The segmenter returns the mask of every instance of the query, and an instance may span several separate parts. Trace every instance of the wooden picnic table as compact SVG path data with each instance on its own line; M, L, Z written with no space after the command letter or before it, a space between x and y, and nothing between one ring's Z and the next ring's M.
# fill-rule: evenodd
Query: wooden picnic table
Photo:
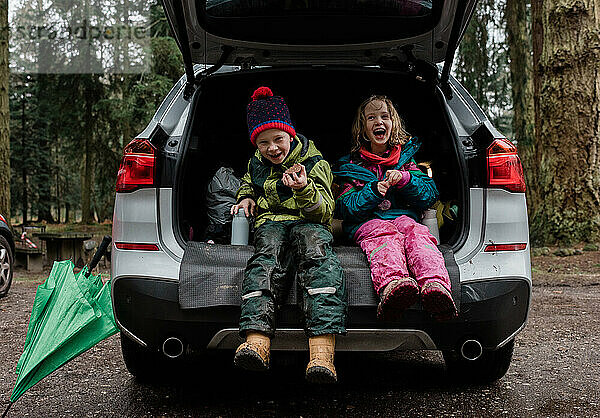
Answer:
M60 261L68 259L71 259L77 267L83 267L84 263L83 258L84 253L83 248L83 242L91 238L92 234L81 232L72 232L50 233L42 232L44 233L34 233L34 235L46 243L46 263L51 264L55 261Z
M41 248L34 248L24 247L18 244L15 248L15 260L17 266L22 266L28 271L37 273L43 271L43 252Z

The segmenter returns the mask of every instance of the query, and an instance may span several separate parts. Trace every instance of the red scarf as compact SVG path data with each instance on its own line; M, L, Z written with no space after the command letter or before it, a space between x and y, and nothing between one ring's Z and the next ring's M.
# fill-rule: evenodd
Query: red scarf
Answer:
M390 150L385 152L383 157L370 152L363 147L361 147L359 151L362 158L371 163L379 165L389 166L393 166L397 164L399 160L401 152L401 145L396 145ZM390 153L386 156L384 155Z

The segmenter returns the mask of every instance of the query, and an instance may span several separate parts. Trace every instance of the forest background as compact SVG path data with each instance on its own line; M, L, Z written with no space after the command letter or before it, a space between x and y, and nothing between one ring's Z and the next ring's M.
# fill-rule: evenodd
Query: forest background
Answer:
M597 153L600 137L600 0L499 0L480 0L457 52L453 73L482 107L496 127L517 144L525 172L532 243L537 245L600 241L600 158ZM144 128L173 84L183 73L183 62L160 5L156 3L146 4L149 18L144 29L152 59L144 71L70 73L30 72L9 68L8 54L9 34L7 0L0 0L0 213L9 214L14 224L81 222L85 224L111 221L115 192L115 180L124 146ZM19 16L39 12L39 3L18 2ZM125 0L118 17L126 21L136 12L129 9ZM126 69L132 59L125 54L120 66Z

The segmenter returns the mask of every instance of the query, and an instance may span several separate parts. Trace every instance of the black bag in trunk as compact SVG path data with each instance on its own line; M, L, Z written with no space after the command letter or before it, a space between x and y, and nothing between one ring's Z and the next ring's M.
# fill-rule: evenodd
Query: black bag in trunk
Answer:
M222 167L217 170L207 188L206 199L208 222L202 241L212 240L216 243L228 244L230 242L232 217L230 213L231 208L236 202L236 194L242 182L234 175L234 169L227 167Z

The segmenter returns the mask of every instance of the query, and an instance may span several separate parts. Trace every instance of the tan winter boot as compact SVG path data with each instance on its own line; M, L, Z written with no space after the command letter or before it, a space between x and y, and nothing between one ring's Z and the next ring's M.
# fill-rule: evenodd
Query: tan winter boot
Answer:
M270 355L270 339L267 335L257 332L249 331L246 335L246 342L242 343L237 349L234 358L234 364L247 370L254 371L265 371L269 369Z
M335 339L335 334L328 334L309 338L310 359L306 371L306 379L312 383L337 383L337 377L334 365Z

